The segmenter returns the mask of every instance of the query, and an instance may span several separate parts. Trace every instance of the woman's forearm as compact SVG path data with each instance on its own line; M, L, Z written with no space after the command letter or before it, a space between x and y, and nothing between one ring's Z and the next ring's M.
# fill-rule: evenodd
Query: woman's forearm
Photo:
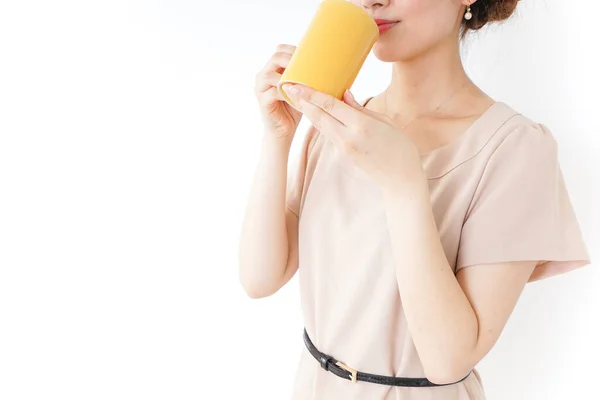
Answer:
M386 210L393 252L396 264L396 274L403 308L414 343L429 379L441 383L453 382L465 376L472 367L471 363L472 355L477 344L478 326L476 315L459 284L446 258L433 215L426 180L409 190L395 191L384 191Z
M288 238L286 226L286 209L285 205L288 161L291 144L291 139L274 137L266 134L263 139L259 161L254 176L245 212L239 246L239 274L241 283L250 297L262 297L276 290L279 283L284 274L288 257Z

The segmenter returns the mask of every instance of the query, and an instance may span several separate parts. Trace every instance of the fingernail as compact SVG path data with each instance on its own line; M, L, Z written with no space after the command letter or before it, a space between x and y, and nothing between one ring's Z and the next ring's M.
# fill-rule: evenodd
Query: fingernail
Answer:
M299 88L297 86L293 85L288 85L287 87L286 85L285 91L291 96L299 96L301 92Z

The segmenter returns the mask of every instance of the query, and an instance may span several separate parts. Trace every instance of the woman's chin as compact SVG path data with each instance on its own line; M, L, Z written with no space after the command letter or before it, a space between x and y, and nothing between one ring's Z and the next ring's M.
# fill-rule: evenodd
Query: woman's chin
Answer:
M377 41L373 47L372 51L374 56L378 59L383 62L398 62L408 60L412 58L417 54L418 54L418 50L413 48L411 49L406 48L400 43L394 42Z
M383 62L394 62L398 61L402 59L402 55L398 48L395 48L386 44L377 42L373 48L373 55L378 59Z

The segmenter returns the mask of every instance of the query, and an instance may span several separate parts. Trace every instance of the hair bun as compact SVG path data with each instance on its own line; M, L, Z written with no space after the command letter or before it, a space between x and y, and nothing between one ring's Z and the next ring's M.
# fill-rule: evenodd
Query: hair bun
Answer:
M517 6L519 0L478 0L471 5L471 12L473 16L470 20L465 20L464 24L465 30L476 30L480 29L487 24L493 22L498 22L503 21L512 16Z

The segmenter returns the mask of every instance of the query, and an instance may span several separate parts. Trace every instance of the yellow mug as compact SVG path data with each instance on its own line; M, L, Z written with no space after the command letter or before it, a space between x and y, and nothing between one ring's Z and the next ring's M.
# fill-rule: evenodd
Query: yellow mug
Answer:
M282 97L294 108L299 109L284 91L284 85L291 83L299 83L341 99L346 89L350 89L372 48L379 37L379 29L372 17L360 7L345 0L323 0L320 4L315 15L304 36L297 47L277 86Z

